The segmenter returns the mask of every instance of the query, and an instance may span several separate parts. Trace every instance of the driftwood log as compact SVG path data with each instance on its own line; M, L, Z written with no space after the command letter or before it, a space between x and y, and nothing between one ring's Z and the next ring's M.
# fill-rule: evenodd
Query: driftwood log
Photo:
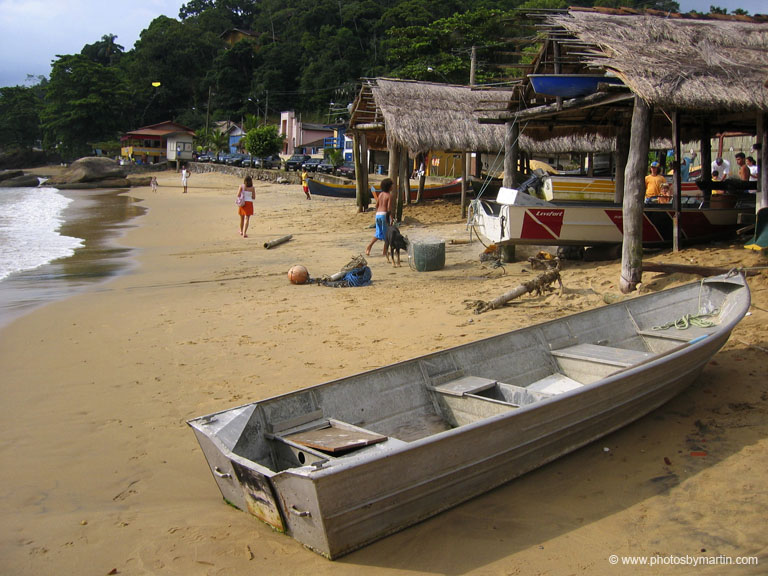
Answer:
M560 277L559 268L554 268L527 282L521 284L512 290L503 294L490 302L478 301L474 303L475 313L478 314L504 306L506 303L527 293L535 293L539 296L551 283L558 282L561 290L563 289L562 281Z
M263 245L265 249L269 249L291 240L292 235L287 235L280 238L266 242Z

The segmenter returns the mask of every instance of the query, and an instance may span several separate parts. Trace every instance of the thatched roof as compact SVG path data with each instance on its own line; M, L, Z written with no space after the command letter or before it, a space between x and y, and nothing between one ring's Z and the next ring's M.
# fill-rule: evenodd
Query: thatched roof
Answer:
M549 16L548 25L560 27L581 42L591 46L582 60L584 64L597 66L615 72L633 92L652 105L692 110L768 110L768 24L755 21L677 19L644 14L630 15L614 15L571 9L567 13Z
M470 87L384 78L364 79L361 91L353 106L349 129L367 133L370 148L386 149L387 143L405 146L412 155L432 150L455 151L496 152L503 147L505 130L503 126L479 125L473 112L487 97L508 98L508 92L477 90Z

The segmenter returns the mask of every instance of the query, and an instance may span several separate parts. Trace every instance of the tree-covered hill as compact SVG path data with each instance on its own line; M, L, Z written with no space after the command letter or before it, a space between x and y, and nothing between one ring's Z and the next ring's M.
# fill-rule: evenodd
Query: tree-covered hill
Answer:
M512 63L528 57L511 39L532 35L526 15L536 8L563 8L575 2L556 0L197 0L184 3L177 19L161 16L148 23L134 47L127 52L107 30L99 41L85 45L79 54L56 56L50 76L33 86L0 88L0 149L27 148L42 138L45 148L59 150L66 158L89 152L91 142L114 140L125 130L171 119L199 130L219 119L238 121L250 114L276 122L282 110L294 109L304 120L324 122L342 120L346 104L354 99L359 77L385 76L465 84L469 82L471 49L476 46L477 60L476 83L502 83L517 71ZM649 5L648 1L598 0L601 5ZM677 2L662 0L652 7L677 10Z

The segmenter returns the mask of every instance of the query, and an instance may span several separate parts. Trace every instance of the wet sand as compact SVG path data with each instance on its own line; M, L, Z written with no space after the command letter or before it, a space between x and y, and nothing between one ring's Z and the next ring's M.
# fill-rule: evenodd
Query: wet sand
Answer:
M118 242L136 252L137 267L93 289L33 311L0 331L1 403L0 414L0 572L10 574L410 574L763 574L768 563L768 381L768 275L764 269L749 279L754 307L695 384L667 405L618 432L489 493L331 563L223 502L186 419L618 300L619 262L566 262L562 274L565 292L523 297L501 310L475 316L471 302L494 298L534 275L526 261L495 268L479 261L482 244L446 244L446 268L427 274L390 266L374 246L372 286L348 289L289 285L286 274L292 264L303 263L315 277L334 273L364 249L372 234L373 213L359 214L351 201L323 198L306 201L299 187L257 182L256 214L247 240L238 237L234 198L239 180L215 174L192 174L189 194L182 196L178 174L159 173L160 190L131 189L149 211ZM405 235L466 239L468 235L456 204L436 202L405 209ZM649 261L722 266L764 267L763 256L726 243L652 255ZM611 565L610 554L642 556L757 556L759 566L666 566L642 569ZM699 279L693 275L645 273L643 290L651 291ZM292 233L293 240L267 251L262 243Z

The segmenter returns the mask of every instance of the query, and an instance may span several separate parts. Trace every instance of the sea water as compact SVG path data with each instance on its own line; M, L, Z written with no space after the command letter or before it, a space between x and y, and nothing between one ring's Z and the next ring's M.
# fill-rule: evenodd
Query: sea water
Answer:
M61 235L60 230L63 223L63 212L73 199L63 196L56 188L0 188L0 282L15 273L31 270L58 259L72 256L77 248L83 246L84 239Z
M115 242L132 224L133 220L146 212L139 200L119 190L70 190L62 191L48 187L35 188L0 188L0 329L13 320L42 305L66 298L78 292L91 288L112 277L129 269L134 263L130 256L134 251Z

